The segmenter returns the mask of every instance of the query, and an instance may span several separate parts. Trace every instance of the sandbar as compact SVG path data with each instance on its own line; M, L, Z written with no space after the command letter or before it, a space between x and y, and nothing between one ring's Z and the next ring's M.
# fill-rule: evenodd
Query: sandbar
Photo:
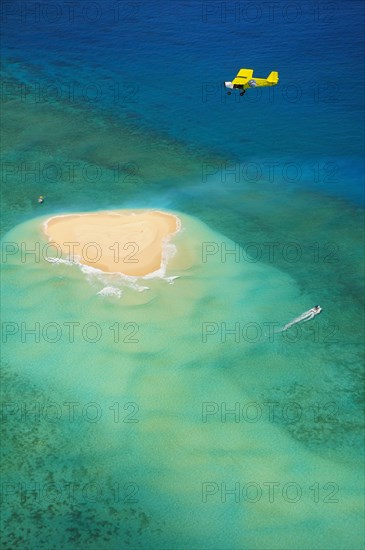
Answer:
M180 221L178 217L172 214L155 210L151 211L140 211L120 210L53 216L44 223L44 230L49 240L60 252L72 260L108 273L120 273L130 276L144 276L154 273L163 267L164 255L164 248L171 236L180 230Z

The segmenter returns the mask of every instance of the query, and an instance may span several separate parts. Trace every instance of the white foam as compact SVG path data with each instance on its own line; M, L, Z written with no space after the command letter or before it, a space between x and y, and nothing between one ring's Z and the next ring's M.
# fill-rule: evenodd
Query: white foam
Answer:
M174 284L175 279L177 279L181 277L179 276L172 276L170 277L165 277L164 280L170 284Z
M45 257L46 261L50 263L60 264L71 265L77 264L78 263L70 259L59 258L49 257Z
M115 288L126 287L141 292L145 290L149 290L149 287L140 285L137 283L138 277L134 276L129 276L118 272L112 273L107 273L99 269L90 266L86 266L82 264L78 264L82 272L86 275L89 282L92 283L99 282L108 287L112 286Z
M112 286L107 286L98 292L97 291L97 295L106 296L115 296L118 298L120 298L122 294L122 290Z

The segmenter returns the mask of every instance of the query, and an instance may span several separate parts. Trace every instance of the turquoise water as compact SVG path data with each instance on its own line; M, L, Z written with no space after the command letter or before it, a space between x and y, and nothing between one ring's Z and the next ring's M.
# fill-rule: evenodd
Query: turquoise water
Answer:
M362 92L356 80L352 92L316 104L308 92L295 104L279 94L248 103L230 102L204 84L226 79L227 68L241 64L240 44L263 75L277 63L282 85L297 81L298 51L305 61L300 71L320 82L351 58L353 75L359 68L359 28L363 11L358 2L328 4L315 25L309 8L291 25L281 17L271 28L265 15L258 22L230 21L230 35L218 14L202 21L202 4L174 2L175 10L159 2L140 9L136 22L127 21L133 14L124 12L124 28L102 17L94 25L79 17L74 26L61 18L54 26L44 17L36 25L24 24L15 44L10 35L19 15L9 16L5 31L8 43L4 68L7 96L3 100L2 321L2 464L2 548L150 549L362 549L363 459L362 405L363 239L361 123ZM182 219L182 231L173 238L177 253L170 259L165 279L126 280L92 274L75 265L48 262L41 223L54 214L128 208L170 210ZM35 84L70 82L97 83L103 92L99 102L69 101L63 96L37 102ZM283 334L273 331L319 302L324 311L315 319ZM112 102L109 83L121 82L136 102ZM140 73L148 77L148 87L128 88ZM284 31L291 40L291 51L282 45ZM20 94L25 84L32 88L25 100ZM272 47L262 42L263 31L269 34ZM47 197L41 207L36 202L40 193ZM204 103L202 90L214 91ZM236 121L250 128L242 134Z

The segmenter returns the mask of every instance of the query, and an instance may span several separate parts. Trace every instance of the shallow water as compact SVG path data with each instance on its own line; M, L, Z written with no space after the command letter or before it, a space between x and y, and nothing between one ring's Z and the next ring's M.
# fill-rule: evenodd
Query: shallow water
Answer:
M111 283L122 292L120 297L98 295L107 282L75 265L48 263L42 255L21 257L20 253L9 256L3 272L4 358L10 383L5 394L5 431L10 430L12 452L6 464L9 512L15 509L30 532L30 545L52 528L52 545L70 543L74 534L78 546L117 548L123 536L133 546L171 548L178 535L179 545L203 545L209 532L210 547L248 547L292 548L299 536L302 546L322 537L323 545L331 546L341 530L341 523L334 532L331 526L340 513L344 523L355 522L362 489L354 469L361 463L360 394L356 390L356 363L346 366L340 359L346 328L350 335L351 318L336 325L325 316L289 335L274 334L272 326L281 326L294 305L301 310L314 299L312 290L304 291L289 273L263 262L222 262L219 254L202 257L202 243L224 243L228 250L235 250L235 243L192 217L180 213L183 231L173 240L178 252L170 261L166 276L179 277L170 284L163 279L139 280L148 290L129 288L122 279ZM23 249L34 250L34 243L47 244L42 232L42 217L20 225L6 235L5 243L23 243ZM20 478L30 487L37 481L40 485L38 498L25 495L25 503L21 504ZM76 519L68 520L68 539L62 532L66 527L56 518L75 509ZM347 541L348 548L357 548L357 529ZM75 482L76 502L70 504L69 484ZM237 488L224 502L221 483L229 490ZM41 536L38 532L33 513L40 513ZM114 502L118 484L123 504ZM90 530L87 517L99 530ZM355 340L346 352L357 350ZM227 531L222 530L222 511ZM281 493L289 482L289 493Z

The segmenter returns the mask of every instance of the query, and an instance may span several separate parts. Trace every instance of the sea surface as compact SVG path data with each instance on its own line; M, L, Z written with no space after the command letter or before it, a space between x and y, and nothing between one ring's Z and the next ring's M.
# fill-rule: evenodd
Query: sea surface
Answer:
M363 548L363 268L364 130L363 1L304 2L130 1L15 1L2 3L2 217L2 501L2 548L100 550L119 549L294 550ZM104 274L63 261L56 261L41 227L47 219L56 214L123 209L155 209L174 213L181 219L181 230L166 249L167 270L161 278L129 278ZM242 67L253 68L258 78L279 71L279 86L228 96L222 86ZM279 328L318 303L324 309L318 317L282 333Z

